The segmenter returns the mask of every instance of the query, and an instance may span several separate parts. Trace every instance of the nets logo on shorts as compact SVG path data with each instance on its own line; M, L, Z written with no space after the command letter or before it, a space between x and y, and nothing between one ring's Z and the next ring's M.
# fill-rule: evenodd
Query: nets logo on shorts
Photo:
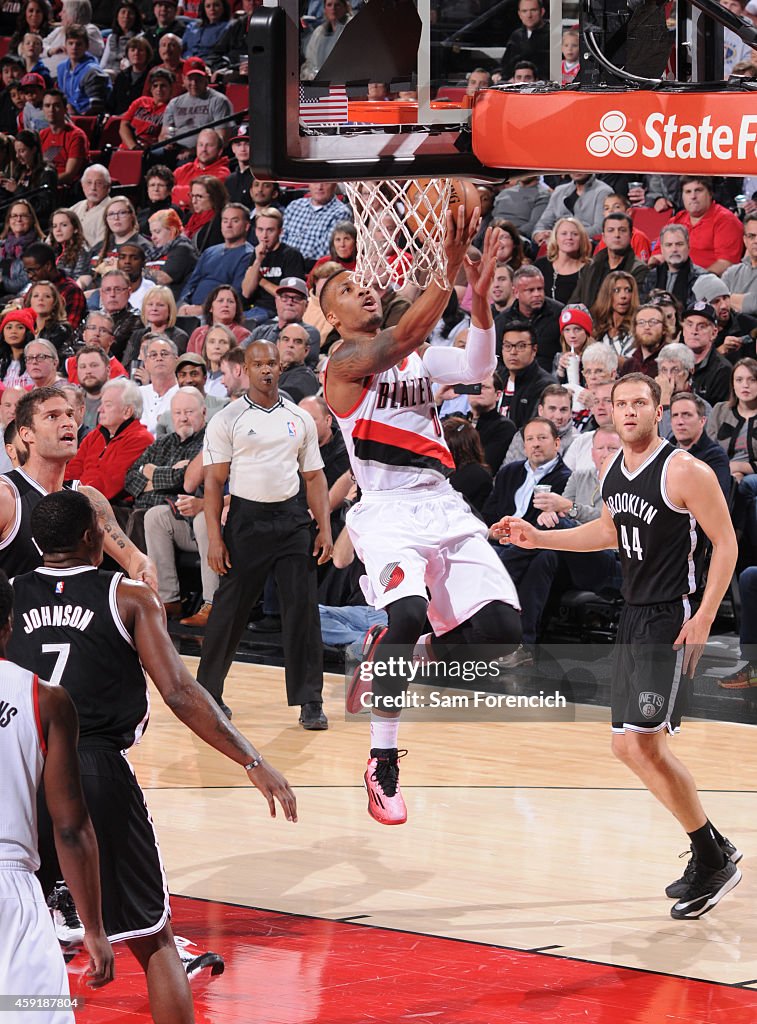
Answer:
M379 576L379 580L384 589L385 593L394 589L400 585L405 577L404 571L400 567L399 562L393 562L386 565L381 571Z
M666 701L662 695L652 692L642 692L639 696L639 705L641 712L645 718L651 719L661 711Z

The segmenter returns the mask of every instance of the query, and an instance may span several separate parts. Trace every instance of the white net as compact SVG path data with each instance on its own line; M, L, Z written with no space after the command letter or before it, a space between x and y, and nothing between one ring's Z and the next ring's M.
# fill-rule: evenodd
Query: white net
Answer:
M443 243L446 226L446 213L450 202L451 186L449 179L399 180L345 182L346 191L353 210L357 236L357 248L355 278L362 286L374 286L383 290L391 284L398 287L411 283L423 289L432 281L442 287L447 287L447 261Z

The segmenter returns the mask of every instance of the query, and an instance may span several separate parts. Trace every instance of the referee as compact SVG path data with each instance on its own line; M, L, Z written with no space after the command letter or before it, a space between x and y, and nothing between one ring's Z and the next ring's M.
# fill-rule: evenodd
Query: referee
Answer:
M247 347L245 355L250 390L215 415L206 429L203 457L205 472L205 508L209 541L208 563L221 578L208 621L197 678L230 718L232 713L223 701L224 682L250 614L270 571L274 574L281 603L283 644L288 705L301 705L300 724L309 731L329 728L322 706L322 644L317 599L316 565L327 562L332 551L327 485L313 417L279 394L280 360L276 344L258 340ZM301 475L305 483L308 503L318 528L313 545L309 512L297 498ZM222 535L221 518L224 489L228 479L231 498L227 522Z

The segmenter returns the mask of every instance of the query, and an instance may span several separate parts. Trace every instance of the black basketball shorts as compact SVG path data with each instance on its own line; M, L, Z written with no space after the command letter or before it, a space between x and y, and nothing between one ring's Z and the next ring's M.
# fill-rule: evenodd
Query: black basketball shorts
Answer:
M679 730L691 680L682 674L684 650L673 651L673 644L689 614L688 600L682 599L676 602L639 606L626 605L621 613L613 661L613 674L611 690L612 727L614 732L634 731L643 733L667 730L671 733Z

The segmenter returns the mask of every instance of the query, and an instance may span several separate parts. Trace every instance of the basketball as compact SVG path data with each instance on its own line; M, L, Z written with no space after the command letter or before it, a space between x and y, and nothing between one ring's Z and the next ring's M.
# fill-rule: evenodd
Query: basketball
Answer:
M443 199L443 179L419 179L408 183L405 190L408 202L408 209L405 215L404 221L411 234L416 237L433 232L435 223L444 219L442 215ZM470 219L474 210L480 206L480 198L476 188L468 179L457 178L451 180L451 194L448 208L456 222L459 207L464 204L466 224Z

